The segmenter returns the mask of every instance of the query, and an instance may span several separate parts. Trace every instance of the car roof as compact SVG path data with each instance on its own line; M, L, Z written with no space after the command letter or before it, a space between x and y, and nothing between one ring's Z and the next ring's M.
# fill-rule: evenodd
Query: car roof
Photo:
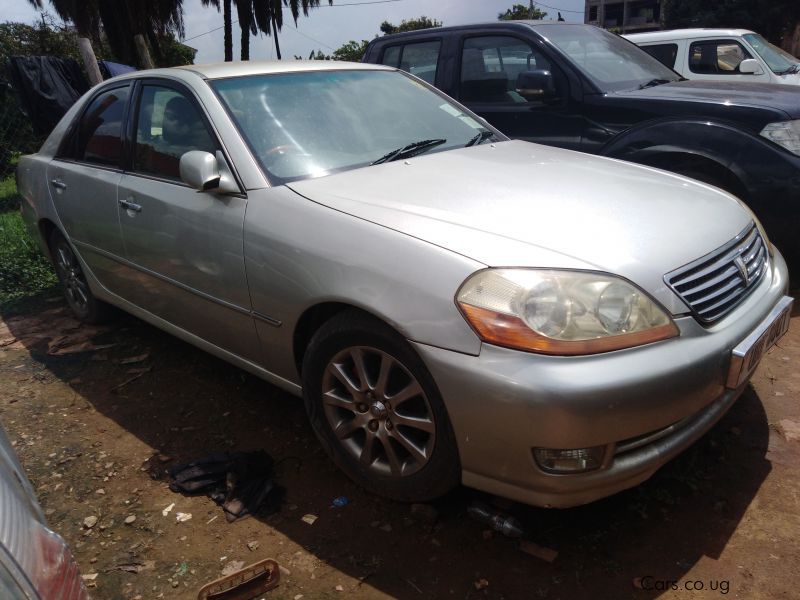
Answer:
M535 29L541 26L569 26L594 27L594 26L581 23L563 22L552 20L514 20L512 21L497 21L448 26L423 29L385 35L373 39L371 43L379 42L423 34L429 34L435 32L440 32L445 33L453 31L460 31L472 29L487 29L491 28L506 29L510 26L527 26Z
M291 60L270 60L223 62L187 65L176 67L136 71L112 78L116 81L151 76L165 76L174 75L178 72L190 72L206 79L213 79L254 75L299 72L354 70L386 70L390 71L398 69L381 65L341 61Z
M194 72L205 78L211 79L252 75L281 73L346 70L396 70L391 67L387 67L380 65L342 61L290 60L264 60L258 61L220 62L200 65L188 65L176 68Z
M744 34L751 34L755 32L743 29L705 28L689 28L687 29L680 29L623 35L623 37L635 42L652 42L685 39L705 38L723 36L738 37Z

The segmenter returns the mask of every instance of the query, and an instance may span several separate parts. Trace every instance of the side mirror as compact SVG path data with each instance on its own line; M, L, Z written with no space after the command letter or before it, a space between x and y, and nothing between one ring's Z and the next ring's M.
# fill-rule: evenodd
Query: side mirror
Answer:
M750 58L742 61L739 65L739 72L742 74L750 74L759 75L763 73L763 72L757 60Z
M555 98L557 95L555 81L552 72L548 70L540 69L520 73L517 78L516 83L516 92L528 100L546 100Z
M191 187L199 191L213 191L219 193L230 193L239 191L238 187L228 173L226 164L221 170L218 158L212 154L202 151L190 151L183 154L180 159L179 168L181 180Z

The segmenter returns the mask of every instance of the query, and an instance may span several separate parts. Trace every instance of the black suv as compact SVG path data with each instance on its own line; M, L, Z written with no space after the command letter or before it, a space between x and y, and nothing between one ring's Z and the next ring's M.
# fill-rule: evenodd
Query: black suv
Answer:
M679 173L716 185L745 200L760 218L775 245L782 250L795 276L800 272L800 90L787 85L685 80L629 41L593 26L552 22L518 21L429 29L375 38L368 46L363 61L398 67L428 82L457 99L510 137L623 159Z

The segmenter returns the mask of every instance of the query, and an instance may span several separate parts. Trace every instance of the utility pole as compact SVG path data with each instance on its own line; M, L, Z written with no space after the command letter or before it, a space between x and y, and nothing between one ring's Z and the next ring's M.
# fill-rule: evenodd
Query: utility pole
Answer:
M127 12L127 16L130 26L130 30L134 31L133 40L135 49L139 60L139 64L145 69L153 69L155 65L152 60L145 40L143 34L139 31L138 22L134 19L129 2L123 2Z

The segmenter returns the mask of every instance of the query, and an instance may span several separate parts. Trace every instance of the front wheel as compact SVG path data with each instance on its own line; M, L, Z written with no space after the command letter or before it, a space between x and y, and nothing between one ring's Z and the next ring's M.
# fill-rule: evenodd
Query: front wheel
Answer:
M374 493L400 501L424 501L443 495L460 481L460 468L455 440L443 402L430 374L408 342L381 322L357 312L348 312L338 315L322 326L312 339L304 359L302 369L305 405L313 428L331 458L352 479Z

